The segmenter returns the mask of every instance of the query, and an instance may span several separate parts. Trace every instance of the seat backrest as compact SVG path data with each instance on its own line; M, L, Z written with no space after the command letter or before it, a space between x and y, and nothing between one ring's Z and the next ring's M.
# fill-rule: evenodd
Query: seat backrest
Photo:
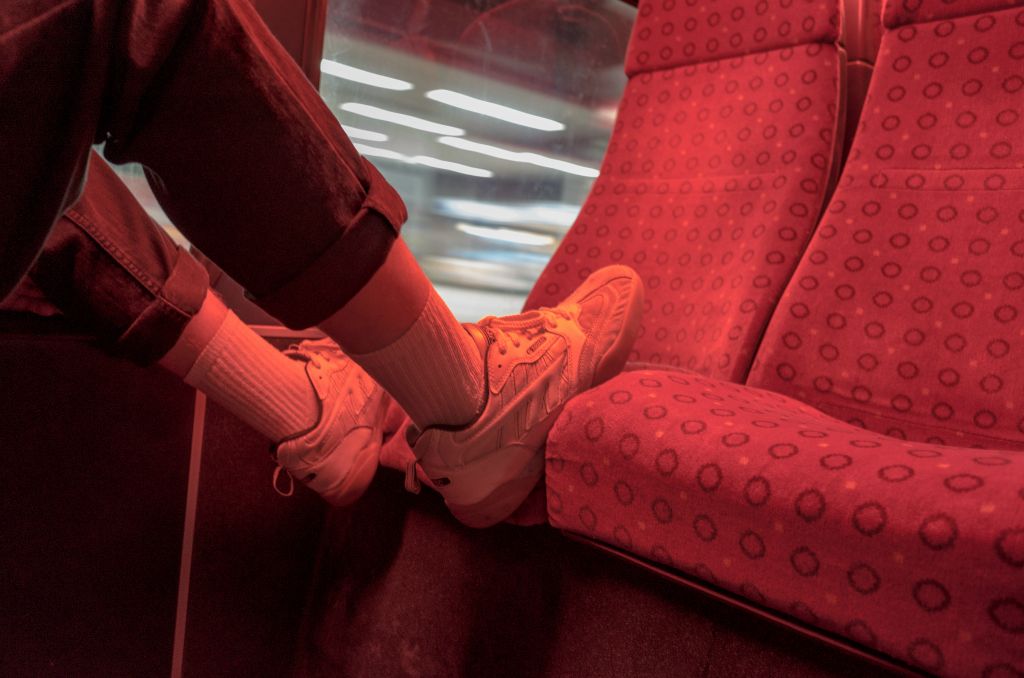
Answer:
M1024 0L894 0L886 5L884 35L860 128L837 191L768 328L748 383L795 396L833 415L893 436L948 444L1024 448L1024 120Z
M642 0L627 53L627 86L600 174L575 223L527 299L527 308L558 303L592 271L611 262L630 265L644 277L646 298L642 332L630 360L681 366L734 381L745 376L763 328L814 227L830 183L841 116L842 54L838 46L839 0Z

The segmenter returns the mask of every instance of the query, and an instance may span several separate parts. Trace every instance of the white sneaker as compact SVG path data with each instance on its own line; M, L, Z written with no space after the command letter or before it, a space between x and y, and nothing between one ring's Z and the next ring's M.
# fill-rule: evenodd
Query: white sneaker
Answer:
M290 357L305 362L305 369L320 403L320 414L317 424L311 429L279 442L271 451L275 459L290 476L306 484L335 506L353 504L365 491L376 473L383 436L384 418L387 410L388 396L373 379L345 355L331 339L303 341L284 352ZM279 477L275 474L275 489Z
M508 517L524 501L543 474L543 450L548 433L567 400L621 372L639 330L643 295L642 281L632 269L624 266L611 266L596 271L560 305L513 316L490 318L464 326L477 342L485 361L486 401L479 417L466 427L430 427L420 432L409 432L417 462L457 519L472 527L488 527Z

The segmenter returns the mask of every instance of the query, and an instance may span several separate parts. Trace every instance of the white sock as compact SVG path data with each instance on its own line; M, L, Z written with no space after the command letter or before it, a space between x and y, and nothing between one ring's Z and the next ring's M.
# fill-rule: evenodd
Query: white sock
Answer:
M272 346L245 324L233 312L228 312L213 337L202 351L185 377L185 382L198 389L274 442L311 428L318 422L319 403L301 362L290 359Z
M365 370L402 406L413 421L421 428L431 425L460 425L468 423L478 414L484 399L484 365L480 350L435 291L431 291L424 308L411 327L393 343L370 353L349 356Z

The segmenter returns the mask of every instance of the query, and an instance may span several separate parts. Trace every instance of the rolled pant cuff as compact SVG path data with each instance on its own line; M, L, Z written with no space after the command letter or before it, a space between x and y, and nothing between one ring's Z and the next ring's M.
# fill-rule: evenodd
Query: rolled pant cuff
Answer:
M176 343L188 323L201 307L209 287L208 273L199 262L180 249L179 255L169 275L159 292L117 340L114 348L116 352L141 365L149 365L163 357Z
M356 216L334 243L301 272L275 291L260 297L249 296L259 306L290 328L301 329L318 324L335 313L357 294L383 264L407 215L402 199L372 165L364 160L363 164L369 177L368 194Z

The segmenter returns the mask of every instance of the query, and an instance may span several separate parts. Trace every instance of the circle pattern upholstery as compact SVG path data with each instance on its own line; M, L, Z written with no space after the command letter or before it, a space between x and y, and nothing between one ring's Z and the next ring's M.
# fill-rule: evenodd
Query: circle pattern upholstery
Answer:
M632 77L628 85L601 172L579 216L527 299L527 307L557 304L596 268L613 263L629 264L643 276L646 296L642 331L631 358L636 361L682 366L725 378L741 379L749 368L757 342L821 210L833 163L838 91L839 58L833 45L812 44Z
M950 444L1024 448L1024 371L1018 367L1024 356L1024 156L1024 10L900 27L886 33L858 135L835 195L770 324L748 383L797 397L839 417L896 437Z
M1024 452L954 447L899 440L840 422L798 401L771 392L679 371L629 371L571 401L549 437L547 452L547 499L552 525L583 534L695 576L930 671L953 675L1014 675L1024 664Z

